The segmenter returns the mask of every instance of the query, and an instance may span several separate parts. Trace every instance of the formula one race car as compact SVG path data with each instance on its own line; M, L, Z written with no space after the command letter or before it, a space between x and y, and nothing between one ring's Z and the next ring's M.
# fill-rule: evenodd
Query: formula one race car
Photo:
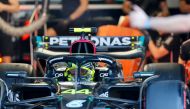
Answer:
M23 108L40 108L47 109L45 108L66 109L132 109L174 109L185 109L188 103L186 98L188 98L188 91L184 83L183 68L181 65L175 64L154 64L145 66L145 71L141 72L134 72L135 80L127 83L123 82L123 78L120 76L121 68L116 61L116 60L108 56L98 55L83 55L78 55L56 56L48 59L47 76L42 78L32 77L27 77L25 72L6 72L5 75L6 78L12 78L16 80L21 80L15 82L11 87L7 86L2 81L1 88L1 96L3 100L1 104L2 108L6 108L10 109L14 108L18 109ZM174 72L175 76L170 75ZM39 80L34 82L31 80Z
M44 77L28 77L27 72L23 70L17 71L12 70L2 72L0 81L1 89L0 104L1 108L10 109L22 109L20 108L37 109L81 109L187 109L189 104L189 92L185 83L184 68L182 65L165 63L161 64L155 64L145 65L144 70L133 72L133 77L124 77L122 65L116 59L125 59L144 58L145 52L143 47L145 40L144 36L132 37L106 37L101 39L94 37L87 37L91 40L86 40L83 34L81 38L73 37L68 38L62 37L37 37L37 47L43 47L47 49L64 49L64 52L51 52L43 49L35 52L37 58L46 59L45 73ZM74 31L78 31L89 32L91 29L74 29ZM104 44L108 44L109 46L104 46ZM91 42L92 38L95 42ZM131 80L126 82L127 79ZM72 43L73 40L77 40ZM98 46L99 43L102 46ZM12 82L7 82L9 80Z

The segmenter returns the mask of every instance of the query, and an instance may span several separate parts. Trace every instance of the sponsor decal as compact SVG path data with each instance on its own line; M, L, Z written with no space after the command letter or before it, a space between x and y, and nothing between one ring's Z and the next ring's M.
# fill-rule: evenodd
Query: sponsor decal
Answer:
M77 37L68 37L70 38L66 37L50 37L49 40L46 41L48 41L50 46L53 45L66 46L72 45L70 44L74 42L74 41L80 39Z
M131 43L130 39L132 38L128 37L112 37L114 38L108 37L93 37L91 38L92 42L95 42L93 43L97 46L123 46L121 45L127 46L125 45L130 45Z
M100 75L98 76L103 77L109 77L109 73L100 73Z
M55 73L54 77L63 77L64 76L63 73Z
M71 89L67 89L69 90L65 90L60 93L63 94L73 94L71 95L78 94L83 94L88 95L92 93L89 89L83 89L79 90Z
M101 61L106 61L112 63L113 63L110 59L104 58L97 58Z
M66 107L69 108L79 108L83 107L83 103L87 101L85 100L74 100L66 104Z
M100 93L99 97L108 97L108 92L106 92L101 94Z
M138 37L91 37L91 41L96 45L94 46L130 46L138 41ZM56 37L49 37L45 36L44 39L44 41L46 44L47 42L49 46L69 46L75 41L80 39L80 37L76 36L70 36L66 37L68 36Z

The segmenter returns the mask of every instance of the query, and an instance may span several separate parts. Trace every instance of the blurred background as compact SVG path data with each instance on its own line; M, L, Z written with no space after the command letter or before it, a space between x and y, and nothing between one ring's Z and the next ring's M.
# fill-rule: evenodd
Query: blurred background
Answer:
M131 9L131 4L136 4L140 6L151 16L169 16L177 14L185 14L190 13L188 12L188 5L190 8L190 0L89 0L88 6L85 12L78 18L76 22L66 23L66 28L64 29L65 33L64 35L68 35L67 32L69 27L100 27L104 25L119 25L120 19L121 21L121 16L127 16ZM26 23L30 18L33 12L35 5L40 4L44 0L19 0L20 8L19 12L12 14L10 21L12 25L18 26L22 26L26 24ZM16 38L12 37L13 46L13 51L12 62L19 62L30 63L30 55L29 38ZM48 12L49 16L49 19L47 23L47 27L54 27L58 23L63 20L63 15L68 11L63 10L64 6L63 0L50 0L49 8ZM169 61L172 62L178 62L179 50L181 43L189 38L189 33L177 34L172 34L172 33L167 36L171 36L176 35L177 40L175 39L171 45L163 45L168 51L167 55L168 55L167 59L162 59L161 62ZM149 31L152 37L152 39L156 47L158 48L168 40L159 37L165 34L157 31ZM147 56L147 63L155 62L159 62L158 60L163 57ZM171 60L171 56L170 52L175 52L172 54L178 54L173 58L176 58ZM44 35L44 31L41 29L38 34L40 35ZM130 25L123 25L127 28L130 28ZM71 4L69 7L74 7L76 6ZM66 0L64 1L71 2L70 0ZM64 19L65 21L65 16ZM61 34L56 34L59 35Z

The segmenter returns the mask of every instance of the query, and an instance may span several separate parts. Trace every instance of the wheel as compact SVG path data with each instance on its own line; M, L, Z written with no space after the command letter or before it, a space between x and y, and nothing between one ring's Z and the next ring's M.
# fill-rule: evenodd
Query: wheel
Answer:
M153 72L157 75L159 75L159 78L150 82L146 88L145 93L145 99L146 97L145 106L146 108L144 109L184 109L184 106L186 101L186 97L184 93L185 92L185 69L183 65L175 63L152 63L154 64L149 64L144 67L144 71Z
M146 89L145 99L145 103L142 103L146 106L142 106L146 109L187 109L184 107L186 103L186 94L184 94L185 90L184 83L178 80L163 80L161 81L155 81L149 84Z

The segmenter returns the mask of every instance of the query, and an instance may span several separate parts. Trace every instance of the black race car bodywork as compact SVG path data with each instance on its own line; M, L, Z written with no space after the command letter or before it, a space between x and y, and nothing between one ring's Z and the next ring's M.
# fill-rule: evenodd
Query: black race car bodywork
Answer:
M5 93L1 100L1 108L13 109L28 108L30 109L37 108L48 109L46 108L59 109L186 109L188 105L188 91L185 83L184 74L184 69L182 65L165 63L163 64L151 64L146 66L144 70L133 73L134 81L127 82L123 82L122 71L122 67L115 59L126 59L143 58L145 53L141 42L139 45L138 41L144 41L137 38L132 45L137 45L132 50L132 52L117 52L120 50L126 50L126 45L118 41L127 41L130 46L133 38L126 38L125 39L113 38L108 41L118 40L115 42L110 42L114 46L104 47L96 45L96 54L89 54L83 53L70 55L68 48L63 45L62 48L66 50L67 52L56 53L43 50L43 52L35 52L36 56L41 58L46 59L45 77L27 77L26 73L18 71L16 72L12 72L2 71L2 77L11 79L15 82L7 86L5 82L1 82L1 94ZM90 63L93 67L95 72L93 78L88 81L82 81L82 68L85 63ZM61 49L54 44L64 44L59 42L64 39L58 38L57 40L55 37L52 43L44 43L50 45L46 46L43 46L42 39L38 39L38 47L50 48L52 47ZM64 74L73 63L76 66L74 72L69 72L74 79L70 80ZM69 41L66 42L67 46L69 46ZM124 49L117 49L122 48ZM21 80L23 81L16 81Z
M117 74L121 73L121 69L115 59L107 56L99 55L83 55L75 55L57 56L49 58L47 62L48 62L47 70L53 70L51 66L55 63L62 62L71 61L76 63L97 62L104 62L108 64L111 71L108 71L108 76L101 79L85 82L78 79L70 82L61 80L56 82L59 78L56 79L54 74L48 74L47 77L41 78L22 77L25 79L23 80L42 80L46 83L38 83L32 84L28 81L20 83L16 83L10 87L14 98L12 102L6 99L3 103L3 108L30 108L28 107L38 108L73 109L71 108L86 109L132 109L130 108L139 109L185 109L187 104L186 102L187 94L187 90L183 80L184 79L181 73L183 70L183 66L176 64L167 64L167 68L172 68L165 72L172 72L179 78L175 78L175 76L167 75L165 77L164 73L156 72L159 70L164 70L165 64L157 64L156 69L154 64L147 66L144 72L138 72L134 73L135 81L131 81L130 83L123 83L121 77ZM11 77L10 72L6 72L5 75L10 78ZM77 77L81 77L78 72ZM101 78L98 74L96 78ZM97 74L101 72L100 71L96 71ZM175 73L180 71L180 73ZM17 73L20 74L20 72ZM19 79L19 77L16 78Z

